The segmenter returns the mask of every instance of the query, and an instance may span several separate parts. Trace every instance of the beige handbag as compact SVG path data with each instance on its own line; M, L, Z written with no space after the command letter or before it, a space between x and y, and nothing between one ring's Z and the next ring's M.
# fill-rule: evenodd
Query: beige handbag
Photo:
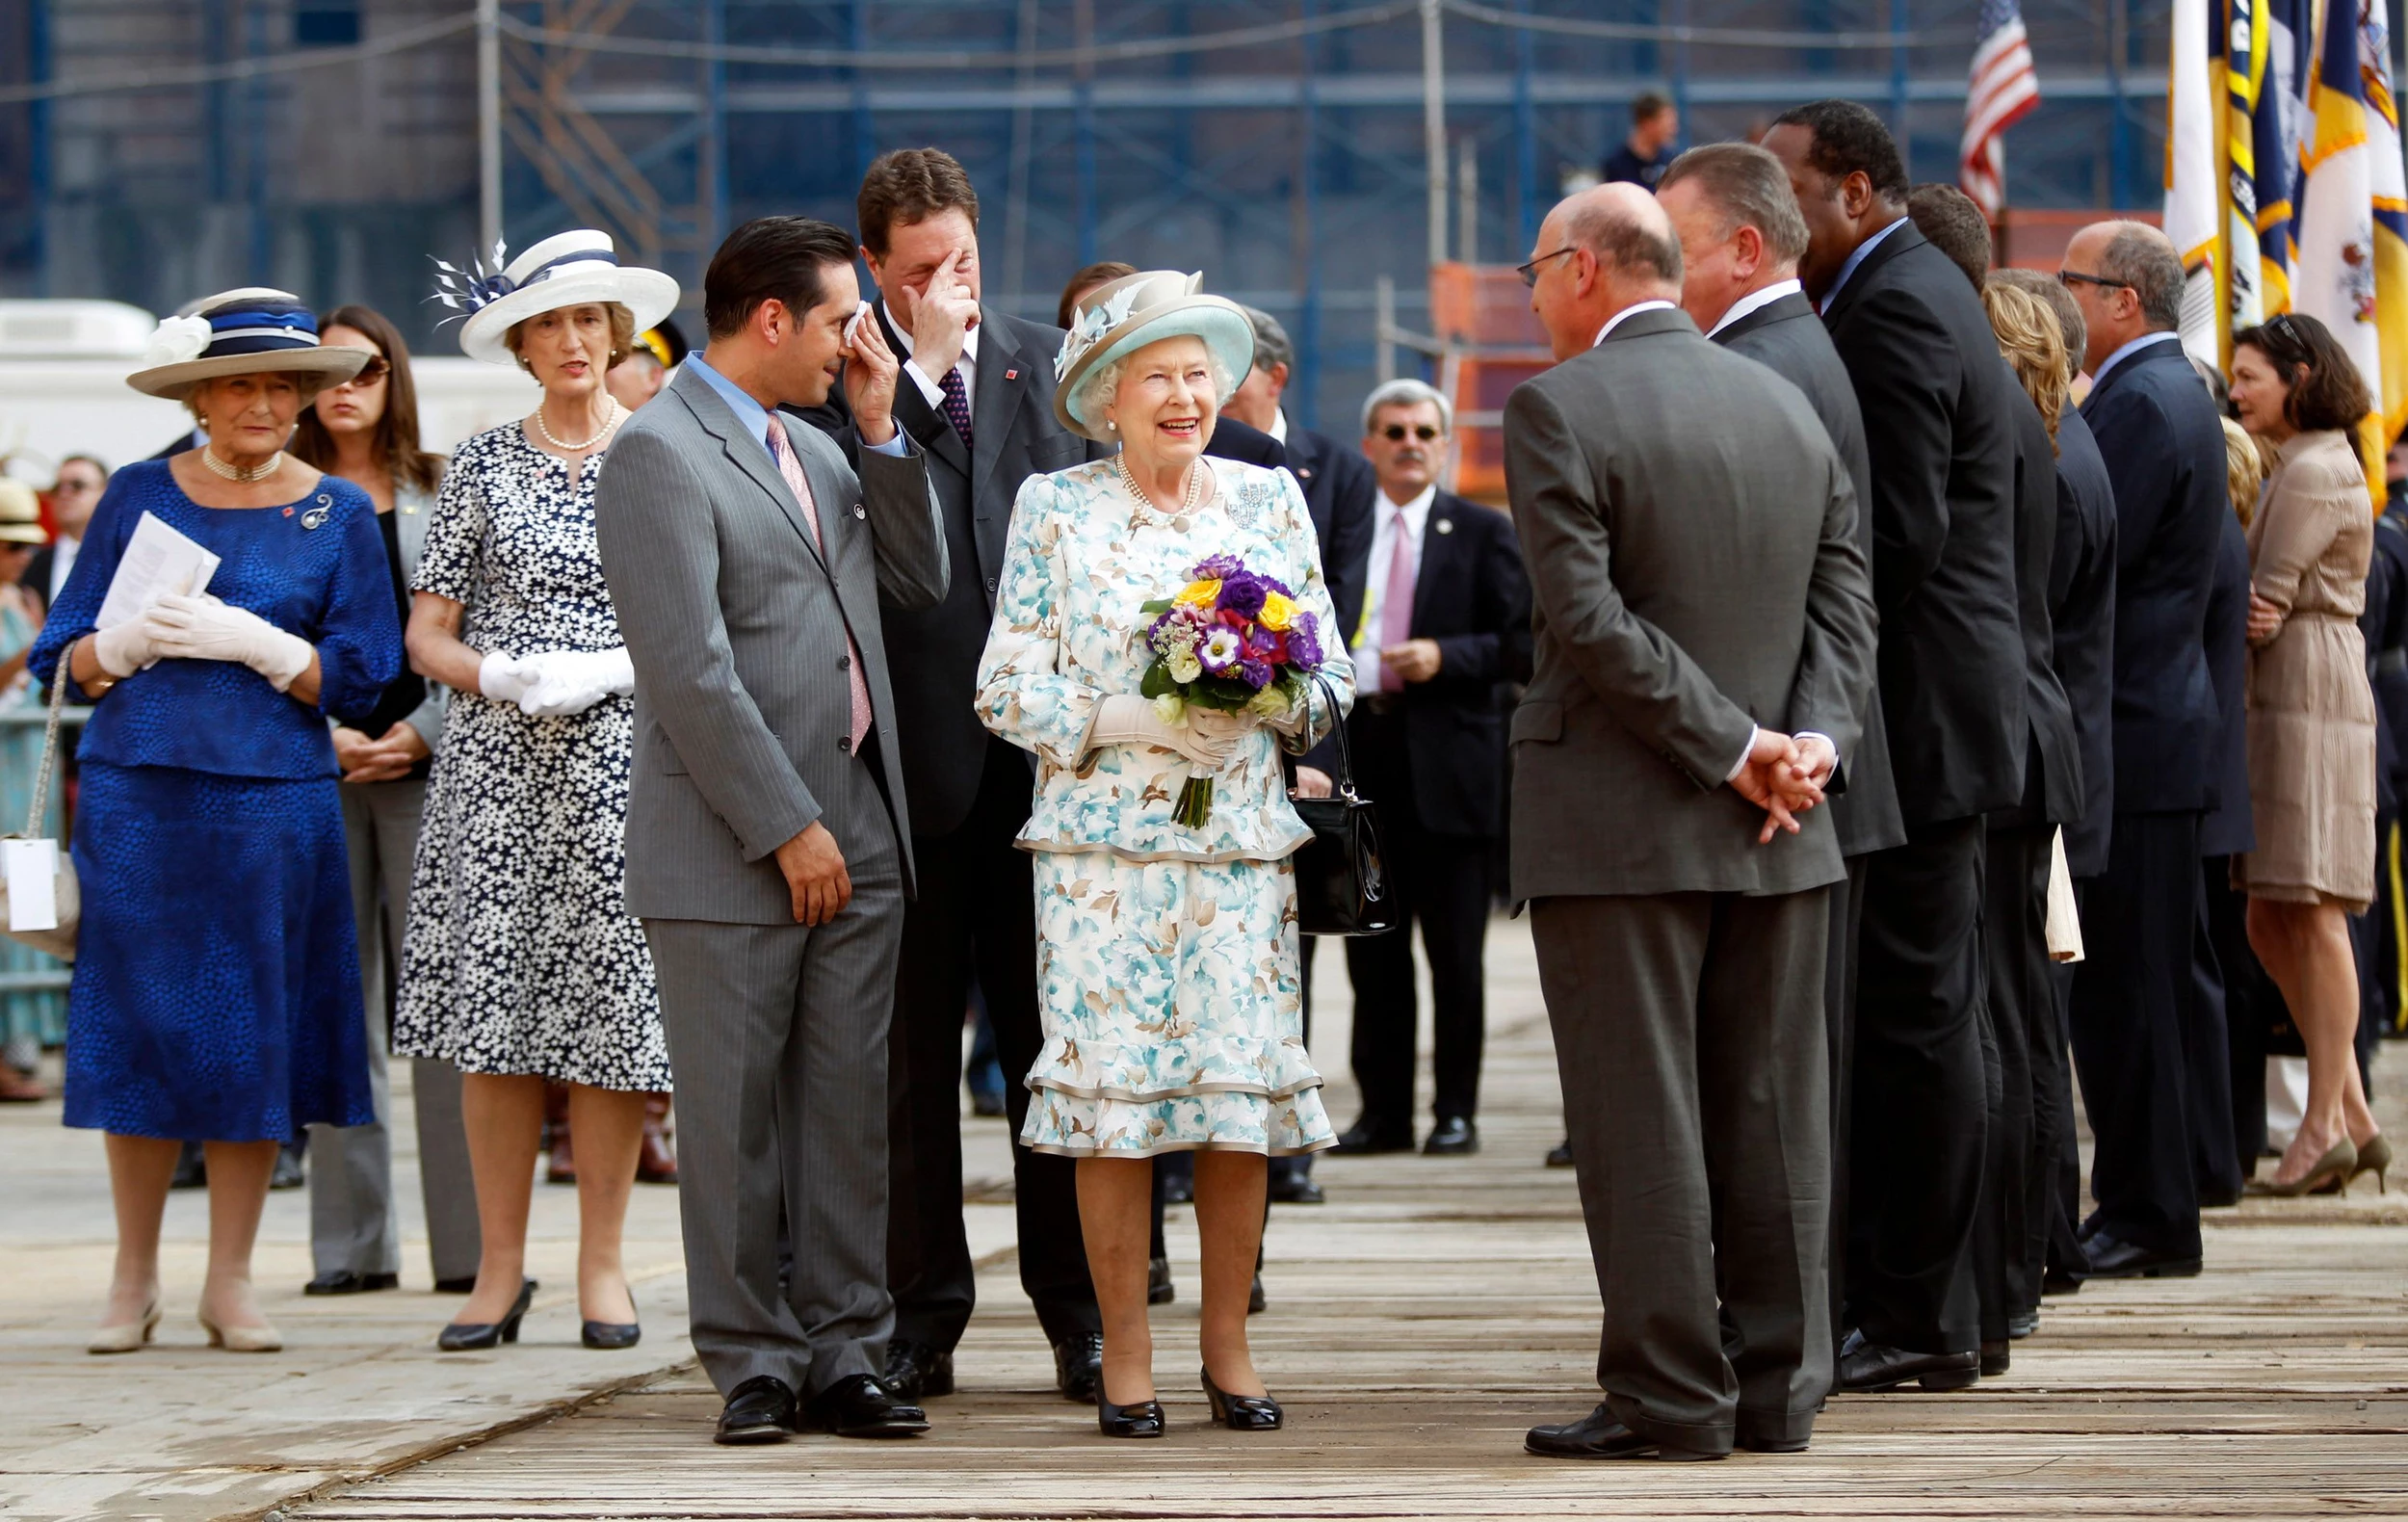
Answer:
M2084 959L2084 950L2077 904L2060 827L2053 834L2052 860L2046 905L2045 936L2051 960L2060 962L2073 962Z
M57 868L54 888L56 927L42 930L8 931L9 907L6 876L0 876L0 932L35 949L70 962L74 959L80 918L80 885L70 855L62 842L56 853ZM0 840L41 840L48 791L54 771L72 647L61 654L50 696L43 751L33 792L28 820L22 832L0 836Z

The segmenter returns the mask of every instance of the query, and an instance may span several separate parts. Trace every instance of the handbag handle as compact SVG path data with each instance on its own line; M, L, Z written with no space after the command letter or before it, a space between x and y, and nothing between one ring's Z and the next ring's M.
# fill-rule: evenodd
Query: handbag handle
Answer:
M1344 714L1340 712L1332 690L1325 677L1316 674L1312 684L1320 694L1332 715L1331 736L1336 745L1338 764L1335 779L1335 794L1349 802L1359 801L1355 790L1351 767L1350 745Z
M55 765L57 745L73 647L71 643L61 655L54 677L48 706L48 717L42 755L32 793L31 805L23 838L39 839L45 813L46 797Z

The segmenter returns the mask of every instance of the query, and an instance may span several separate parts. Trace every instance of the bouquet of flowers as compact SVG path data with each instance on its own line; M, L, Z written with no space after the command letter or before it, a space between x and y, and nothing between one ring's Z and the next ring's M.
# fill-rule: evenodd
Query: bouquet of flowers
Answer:
M1293 712L1306 699L1307 682L1324 662L1317 617L1298 608L1292 590L1274 578L1249 571L1236 556L1212 556L1192 569L1190 582L1174 597L1142 603L1141 612L1155 616L1142 636L1153 656L1139 689L1169 725L1184 722L1189 706L1275 719ZM1173 819L1187 827L1202 827L1211 816L1214 779L1191 774L1177 801Z

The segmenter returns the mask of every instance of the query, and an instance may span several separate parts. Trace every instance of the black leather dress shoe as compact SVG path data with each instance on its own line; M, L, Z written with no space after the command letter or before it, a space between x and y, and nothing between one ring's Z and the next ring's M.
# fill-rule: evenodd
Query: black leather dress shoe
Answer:
M2105 1229L2095 1229L2083 1242L2090 1261L2088 1278L2108 1279L2197 1276L2203 1270L2200 1256L2182 1257L2157 1252L2115 1237Z
M1347 1155L1368 1155L1412 1151L1414 1143L1409 1126L1396 1127L1370 1115L1366 1115L1338 1137L1335 1151Z
M1274 1174L1268 1187L1268 1198L1273 1203L1316 1205L1325 1203L1325 1194L1321 1184L1301 1170L1292 1170L1283 1175Z
M927 1432L930 1424L920 1406L901 1400L870 1375L855 1375L838 1381L811 1399L810 1415L824 1430L842 1437L877 1439L912 1437Z
M1588 1416L1573 1423L1536 1426L1527 1431L1526 1452L1541 1456L1585 1459L1609 1459L1657 1457L1668 1460L1698 1460L1717 1458L1725 1456L1663 1445L1634 1431L1613 1416L1607 1405L1600 1404Z
M1422 1145L1423 1155L1472 1155L1479 1151L1479 1140L1476 1123L1467 1117L1450 1116L1439 1119Z
M1267 1299L1261 1274L1259 1268L1251 1280L1247 1309L1249 1315L1261 1314L1267 1307Z
M2053 1267L2045 1271L2041 1288L2044 1297L2058 1297L2079 1293L2087 1275L2087 1271L2079 1274Z
M953 1395L955 1389L954 1361L951 1352L941 1352L926 1343L899 1340L890 1343L880 1382L894 1398L908 1403Z
M1839 1357L1839 1389L1852 1393L1877 1393L1895 1390L1911 1381L1929 1393L1972 1387L1979 1378L1978 1354L1972 1351L1952 1353L1924 1353L1868 1342L1861 1330L1851 1329L1844 1339Z
M512 1305L500 1322L491 1324L449 1324L438 1333L437 1350L448 1352L494 1350L504 1344L514 1344L518 1341L520 1326L538 1286L537 1281L531 1278L522 1281L521 1289Z
M1100 1383L1103 1338L1099 1332L1074 1333L1054 1345L1058 1390L1066 1400L1086 1404L1095 1404Z
M318 1274L303 1287L306 1296L343 1296L399 1289L399 1274L394 1273L360 1273L346 1270Z
M1100 1433L1106 1437L1138 1439L1162 1437L1165 1430L1165 1421L1162 1407L1157 1400L1152 1399L1123 1406L1114 1404L1099 1392L1097 1403Z
M619 1351L637 1346L641 1339L641 1325L636 1320L621 1324L596 1321L588 1319L581 1322L581 1342L586 1349L599 1351ZM633 1308L632 1288L630 1294L631 1312Z
M1176 1299L1176 1291L1168 1259L1165 1257L1149 1258L1147 1300L1148 1306L1169 1303Z
M1545 1166L1549 1168L1571 1168L1575 1166L1575 1162L1568 1139L1553 1148L1546 1154Z
M442 1294L468 1294L473 1292L477 1280L474 1274L450 1278L438 1278L433 1283L433 1291Z
M730 1393L715 1430L714 1441L723 1445L752 1445L783 1442L798 1428L796 1393L788 1384L772 1376L756 1376L742 1382Z
M1984 1340L1980 1343L1977 1358L1978 1375L1984 1378L1996 1378L2007 1374L2011 1365L2011 1340Z

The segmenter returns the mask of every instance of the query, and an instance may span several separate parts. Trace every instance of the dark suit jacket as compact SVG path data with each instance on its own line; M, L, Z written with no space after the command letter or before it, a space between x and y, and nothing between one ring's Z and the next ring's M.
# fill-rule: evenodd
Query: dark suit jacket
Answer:
M2008 380L1981 304L1962 272L1908 223L1890 232L1834 297L1823 318L1859 398L1872 469L1872 583L1881 617L1879 670L1890 752L1903 817L1910 826L1959 819L2020 802L2027 748L2024 657L2015 563L2013 441Z
M2254 828L2249 787L2245 703L2248 669L2246 626L2251 582L2251 565L2246 535L2236 514L2226 513L2205 611L2204 644L2219 714L2210 751L2201 758L2215 787L2200 828L2200 852L2203 856L2222 856L2254 849Z
M2395 598L2380 630L2368 640L2369 658L2374 668L2372 680L2382 730L2389 740L2383 754L2390 762L2389 787L2395 801L2408 792L2408 778L2401 774L2408 767L2408 510L2396 488L2383 514L2377 519L2374 559L2391 563L2402 592Z
M1826 809L1810 811L1801 833L1757 845L1763 814L1724 783L1757 725L1781 731L1819 730L1851 754L1872 670L1875 621L1845 468L1803 394L1764 367L1703 341L1685 313L1660 309L1626 317L1602 343L1515 388L1505 409L1508 489L1534 596L1535 673L1513 718L1512 896L1803 891L1840 879L1845 870Z
M17 584L29 591L45 614L50 603L50 580L56 558L55 542L43 545L36 551Z
M1062 337L1060 330L998 312L982 311L973 395L972 450L907 376L899 383L894 416L928 457L929 475L944 517L951 569L949 591L939 604L920 612L885 604L882 614L886 657L893 673L899 741L914 827L922 836L941 836L960 827L975 800L990 747L1000 745L978 721L972 702L978 663L984 648L1014 501L1027 478L1065 468L1112 452L1063 429L1053 414L1054 361ZM833 436L858 470L861 451L839 392L831 391L830 405L802 414ZM882 302L875 310L896 354L903 353Z
M1281 442L1269 433L1226 416L1216 418L1213 433L1204 450L1205 455L1280 469L1289 463L1289 457Z
M1428 681L1405 685L1403 699L1415 815L1423 828L1443 835L1487 838L1499 833L1504 812L1502 686L1528 680L1531 669L1531 595L1519 542L1506 514L1442 490L1433 501L1423 536L1409 636L1435 641L1441 652L1440 671ZM1325 742L1316 757L1332 750Z
M2008 406L2014 425L2016 503L2014 517L2019 614L2025 658L2025 707L2029 745L2024 799L2014 814L2020 822L2062 824L2081 817L2083 798L2079 744L2066 694L2054 668L2050 595L2057 522L2057 473L2053 443L2044 421L2002 357L1999 368L2008 380Z
M2118 519L2114 675L2116 811L2122 813L2202 811L2212 804L2216 786L2210 758L2218 733L2218 708L2204 646L2207 602L2226 520L2230 518L2223 435L2213 403L2171 333L2114 367L2095 386L2080 409L2097 441L2110 480Z
M2116 519L2112 490L2093 435L2079 412L2069 409L2060 414L2058 433L2056 535L2051 568L2052 663L2067 697L2081 754L2083 804L2079 822L2066 822L2064 832L2070 874L2079 879L2107 871L2113 812L2113 685Z
M1315 431L1291 426L1284 443L1288 467L1300 484L1320 546L1324 575L1341 630L1350 634L1358 622L1368 587L1365 570L1374 535L1378 487L1374 470L1361 453Z
M1713 341L1767 366L1805 393L1844 462L1856 495L1859 546L1870 564L1874 550L1871 512L1871 474L1861 412L1847 372L1813 306L1802 294L1793 293L1770 302L1714 333ZM1853 753L1841 758L1846 790L1828 803L1844 856L1853 856L1903 843L1905 834L1890 760L1886 726L1877 686L1869 688L1862 738Z

